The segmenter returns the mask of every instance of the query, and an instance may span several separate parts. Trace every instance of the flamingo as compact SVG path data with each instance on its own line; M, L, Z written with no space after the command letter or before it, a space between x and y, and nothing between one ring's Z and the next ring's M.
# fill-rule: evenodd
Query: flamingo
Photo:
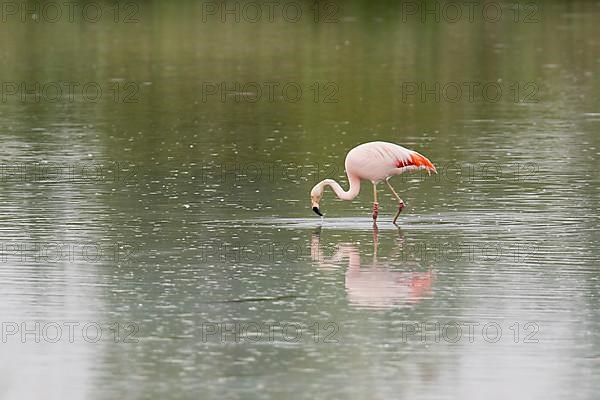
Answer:
M345 158L345 168L349 183L349 190L345 191L334 179L325 179L314 186L310 193L312 208L315 213L322 217L319 204L326 186L330 186L338 197L343 200L352 200L360 193L360 180L367 180L372 182L374 199L372 216L375 223L378 217L379 207L377 195L377 184L384 180L399 203L398 210L393 220L395 225L399 215L405 207L405 203L388 181L392 176L401 174L408 171L424 169L430 174L432 170L437 173L435 166L425 157L417 152L389 142L377 141L361 144L350 150Z

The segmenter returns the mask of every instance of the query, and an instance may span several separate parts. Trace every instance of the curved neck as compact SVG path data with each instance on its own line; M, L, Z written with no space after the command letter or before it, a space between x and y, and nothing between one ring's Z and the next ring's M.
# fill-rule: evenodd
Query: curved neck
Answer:
M360 179L353 175L348 174L349 184L349 191L344 191L343 189L335 180L331 179L326 179L322 181L319 185L326 186L330 186L338 197L343 200L351 200L355 198L359 194L360 190Z

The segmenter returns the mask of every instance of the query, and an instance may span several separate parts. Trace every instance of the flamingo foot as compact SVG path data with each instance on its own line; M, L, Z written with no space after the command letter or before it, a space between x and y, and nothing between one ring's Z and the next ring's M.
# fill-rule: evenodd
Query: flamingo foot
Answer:
M374 202L373 207L373 212L372 216L374 221L376 221L378 216L379 207L379 203L378 202Z
M397 225L396 224L396 220L397 222L398 217L402 211L405 207L406 205L404 201L402 199L399 203L398 210L396 215L393 220L393 224Z

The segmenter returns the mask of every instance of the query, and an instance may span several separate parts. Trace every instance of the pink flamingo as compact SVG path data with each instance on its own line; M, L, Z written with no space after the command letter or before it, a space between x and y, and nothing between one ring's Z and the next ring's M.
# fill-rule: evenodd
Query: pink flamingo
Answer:
M377 197L377 184L385 180L387 184L399 203L399 208L392 222L395 224L400 213L405 206L404 202L390 184L389 180L392 176L401 174L408 171L425 169L429 172L437 172L435 166L424 156L414 151L392 143L379 141L365 143L357 146L349 151L345 160L345 168L349 182L349 190L345 191L334 179L325 179L313 187L310 194L313 211L322 217L319 204L326 186L330 186L338 197L343 200L352 200L360 193L360 180L368 180L372 182L374 195L373 214L373 221L377 220L379 205Z

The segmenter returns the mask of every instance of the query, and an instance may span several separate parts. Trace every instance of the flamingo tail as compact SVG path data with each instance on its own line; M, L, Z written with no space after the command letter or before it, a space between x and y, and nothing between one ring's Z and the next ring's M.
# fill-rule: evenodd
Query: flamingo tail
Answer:
M402 159L398 159L396 165L397 168L401 168L410 167L417 169L426 169L429 173L432 171L437 173L436 167L424 156L414 151L410 150L410 153Z
M411 155L411 164L419 168L423 168L427 170L429 172L433 171L433 172L437 173L436 167L424 156L414 151Z

